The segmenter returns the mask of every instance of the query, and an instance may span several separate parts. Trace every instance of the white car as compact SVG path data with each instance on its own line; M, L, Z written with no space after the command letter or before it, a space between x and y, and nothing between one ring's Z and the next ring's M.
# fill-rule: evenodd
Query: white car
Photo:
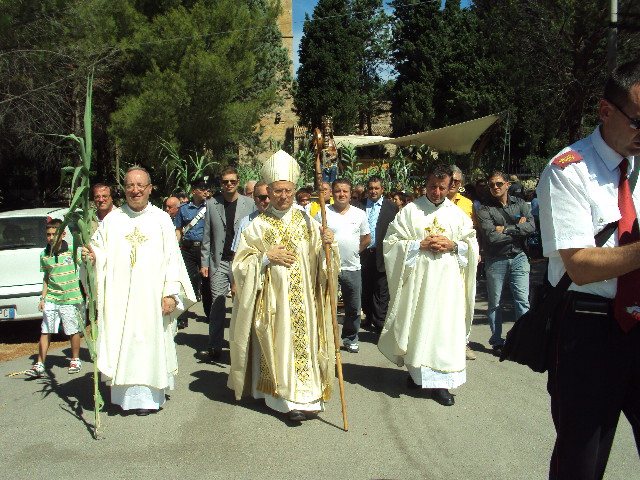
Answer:
M0 321L37 319L42 318L42 313L38 310L39 300L43 286L43 274L40 270L40 254L46 246L46 222L50 219L56 218L63 219L64 215L68 212L68 208L36 208L10 211L0 213ZM67 227L67 241L71 238Z

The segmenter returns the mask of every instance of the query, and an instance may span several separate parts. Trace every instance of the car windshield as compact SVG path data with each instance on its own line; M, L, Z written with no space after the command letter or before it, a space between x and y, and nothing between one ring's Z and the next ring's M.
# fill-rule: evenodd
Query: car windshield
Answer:
M46 217L24 217L0 218L0 250L20 249L29 248L45 248L46 244Z

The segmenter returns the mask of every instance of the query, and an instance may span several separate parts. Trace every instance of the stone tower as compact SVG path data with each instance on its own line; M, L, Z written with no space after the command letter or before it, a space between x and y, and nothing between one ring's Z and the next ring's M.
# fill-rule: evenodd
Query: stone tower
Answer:
M285 94L284 105L275 107L273 112L265 115L261 118L260 124L264 132L262 137L264 141L271 139L278 143L282 147L289 147L292 142L294 132L294 128L297 123L297 117L293 110L293 98L290 91ZM291 72L292 78L294 73L293 68L293 57L294 53L293 46L292 5L292 0L280 0L282 13L278 19L278 23L282 36L282 41L285 48L287 48L291 62ZM274 151L268 151L259 157L268 158Z

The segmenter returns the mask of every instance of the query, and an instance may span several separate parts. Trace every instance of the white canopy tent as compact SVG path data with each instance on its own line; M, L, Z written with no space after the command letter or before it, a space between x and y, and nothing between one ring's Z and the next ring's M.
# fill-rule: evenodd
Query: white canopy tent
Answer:
M484 132L504 117L503 113L495 115L490 115L473 120L434 130L422 132L411 135L396 138L377 136L359 136L355 135L341 136L335 136L334 141L338 147L349 143L357 147L391 144L402 146L415 145L413 146L428 145L433 149L442 152L446 151L463 154L471 152L474 145Z

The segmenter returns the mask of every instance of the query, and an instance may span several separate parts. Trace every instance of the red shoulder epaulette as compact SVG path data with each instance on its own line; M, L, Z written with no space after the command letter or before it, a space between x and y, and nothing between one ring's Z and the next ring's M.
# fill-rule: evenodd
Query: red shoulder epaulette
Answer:
M555 158L551 163L558 166L563 169L568 165L574 163L580 162L584 158L580 154L572 150L570 150Z

